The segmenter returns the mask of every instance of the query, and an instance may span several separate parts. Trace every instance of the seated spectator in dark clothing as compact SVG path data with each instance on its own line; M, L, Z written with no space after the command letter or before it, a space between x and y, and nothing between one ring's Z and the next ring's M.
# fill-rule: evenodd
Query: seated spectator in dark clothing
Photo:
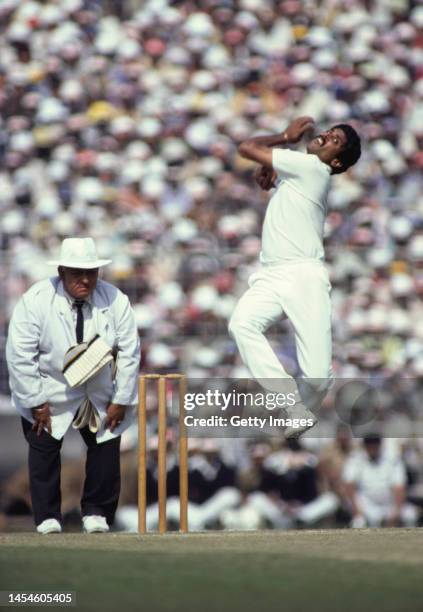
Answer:
M249 494L245 504L255 510L264 522L276 528L290 528L297 522L312 524L334 513L338 504L336 496L332 492L320 493L319 484L318 458L310 452L303 449L299 440L286 440L284 447L280 450L269 454L264 460L261 467L260 480L255 491Z

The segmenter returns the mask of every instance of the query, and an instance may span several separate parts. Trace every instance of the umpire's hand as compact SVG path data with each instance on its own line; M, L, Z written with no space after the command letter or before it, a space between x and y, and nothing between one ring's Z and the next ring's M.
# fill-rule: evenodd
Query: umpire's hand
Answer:
M107 415L105 423L105 428L106 430L109 426L112 433L116 427L120 425L124 418L125 414L126 406L112 403L109 403L107 410Z
M51 434L51 418L50 409L48 403L45 403L37 407L31 408L32 415L35 421L32 427L32 430L36 431L36 435L40 436L42 432L45 427L47 428L49 434Z

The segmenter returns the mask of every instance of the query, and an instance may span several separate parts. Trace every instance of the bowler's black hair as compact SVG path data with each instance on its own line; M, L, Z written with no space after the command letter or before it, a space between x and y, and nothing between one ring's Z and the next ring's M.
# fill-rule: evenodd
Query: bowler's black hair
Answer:
M341 162L342 166L339 168L332 168L332 174L339 174L344 172L351 166L357 162L361 155L361 141L359 136L355 129L348 124L339 124L332 127L333 129L337 128L342 130L347 138L347 142L342 152L337 155L337 159Z

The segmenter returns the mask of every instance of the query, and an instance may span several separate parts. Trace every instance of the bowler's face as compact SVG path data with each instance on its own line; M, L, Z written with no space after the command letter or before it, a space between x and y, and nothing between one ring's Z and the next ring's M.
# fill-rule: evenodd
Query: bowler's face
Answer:
M69 268L60 266L59 269L59 275L68 294L73 298L83 300L88 298L95 289L98 278L98 268L94 269L85 269Z
M339 128L331 128L315 137L309 144L307 148L308 153L317 155L321 161L335 168L342 166L337 158L337 157L343 150L347 143L347 138L343 130Z

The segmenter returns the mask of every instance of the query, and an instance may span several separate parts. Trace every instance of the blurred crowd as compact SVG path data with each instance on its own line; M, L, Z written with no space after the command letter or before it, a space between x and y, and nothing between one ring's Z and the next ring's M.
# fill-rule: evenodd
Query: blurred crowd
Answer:
M227 321L259 254L261 225L268 197L254 183L250 166L235 154L239 141L258 132L278 132L296 115L312 114L320 127L349 120L362 135L364 154L358 166L334 180L326 229L326 250L333 288L334 366L337 377L357 377L374 373L417 377L423 373L423 322L421 303L423 287L422 160L422 43L423 7L417 2L402 0L273 1L269 0L129 1L62 0L54 2L5 0L0 4L0 106L1 118L0 155L0 230L3 331L14 303L28 285L52 272L44 263L65 236L89 234L95 238L102 254L114 260L110 275L129 295L134 306L143 343L143 367L150 369L182 369L192 376L239 376L246 375L226 330ZM297 373L291 330L283 323L275 331L277 349L292 373Z
M193 531L208 529L251 530L263 528L286 529L297 528L347 526L355 528L393 526L415 526L419 524L423 501L421 485L423 446L417 441L412 442L381 438L378 434L369 433L359 440L353 437L348 426L339 425L333 439L290 439L282 442L274 438L262 440L189 438L188 445L189 500L188 507L189 529ZM136 451L131 451L131 445L126 437L123 454L125 483L116 518L116 529L137 532L138 512L135 481L136 475ZM149 440L147 459L147 530L158 530L158 478L157 474L158 438L152 435ZM177 441L171 433L168 437L167 518L171 527L179 528L179 469L175 461Z
M340 424L333 439L301 440L292 439L282 442L276 438L264 440L190 438L188 442L188 473L189 485L188 518L190 531L213 529L239 530L308 528L313 527L354 527L413 526L420 525L423 505L423 492L421 484L423 447L420 441L382 439L372 432L360 440L353 437L348 427ZM125 435L122 441L121 465L122 489L115 524L115 530L138 532L137 470L138 452L136 436ZM0 493L0 528L10 528L17 515L30 517L30 501L27 469L23 467L6 481ZM79 527L79 499L84 471L84 460L66 459L62 469L62 506L64 523L67 529ZM178 444L177 438L170 429L167 440L167 520L169 529L179 529L179 469L176 459ZM158 527L158 437L148 436L147 462L147 529L154 532Z
M237 143L254 134L282 131L291 119L307 113L315 118L319 129L341 122L351 122L362 136L363 154L359 164L333 180L324 239L333 292L334 374L340 378L377 378L407 381L407 402L398 408L417 418L421 403L414 384L423 375L423 179L422 40L423 8L417 0L148 0L55 0L2 0L0 7L0 337L0 395L7 392L3 345L12 308L27 286L53 272L45 263L66 236L93 235L101 255L114 259L107 278L124 289L134 306L142 342L142 369L153 371L185 371L189 377L249 377L227 332L228 319L258 259L262 221L269 195L255 185L250 164L236 156ZM292 330L282 321L271 333L272 342L290 374L298 374Z

